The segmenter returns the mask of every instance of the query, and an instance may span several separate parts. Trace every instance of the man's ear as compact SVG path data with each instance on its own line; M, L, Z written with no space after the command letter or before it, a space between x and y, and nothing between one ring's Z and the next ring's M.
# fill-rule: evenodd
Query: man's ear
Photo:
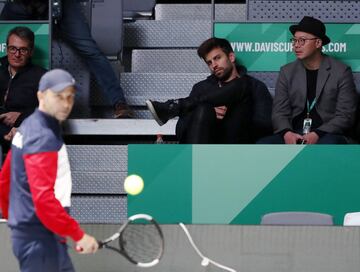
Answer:
M37 93L37 97L39 101L43 99L44 95L44 92L38 91Z
M234 63L235 63L236 59L235 53L234 52L230 52L228 56L231 62Z
M32 48L30 51L29 56L32 57L34 53L35 49L36 48Z
M322 40L321 39L317 39L316 42L316 46L317 48L321 48L323 44Z

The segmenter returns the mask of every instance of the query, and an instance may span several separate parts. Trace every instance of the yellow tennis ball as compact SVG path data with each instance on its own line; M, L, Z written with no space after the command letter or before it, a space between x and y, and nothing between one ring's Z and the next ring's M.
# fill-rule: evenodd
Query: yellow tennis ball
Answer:
M134 174L132 175L127 176L124 182L124 188L127 193L131 195L136 195L142 192L142 191L144 187L144 182L142 178L139 176Z

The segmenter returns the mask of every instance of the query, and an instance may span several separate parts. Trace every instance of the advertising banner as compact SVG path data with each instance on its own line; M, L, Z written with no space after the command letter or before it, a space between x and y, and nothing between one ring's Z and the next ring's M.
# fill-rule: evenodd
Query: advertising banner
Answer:
M294 60L295 56L292 51L292 45L290 39L293 37L288 27L294 23L215 23L214 30L215 37L226 38L231 44L236 54L238 62L246 66L249 71L265 72L268 71L279 71L280 67ZM327 36L331 38L331 43L323 47L323 52L340 60L349 65L354 72L360 72L360 24L331 24L326 24Z
M360 145L329 145L325 146L317 145L128 145L128 174L139 174L144 180L144 190L137 196L128 195L128 216L143 212L150 214L162 224L172 224L180 222L191 224L238 224L255 225L260 224L261 218L264 214L281 211L307 211L324 213L333 215L335 225L342 225L345 213L360 211L359 190L360 171L358 171L358 159L360 155Z

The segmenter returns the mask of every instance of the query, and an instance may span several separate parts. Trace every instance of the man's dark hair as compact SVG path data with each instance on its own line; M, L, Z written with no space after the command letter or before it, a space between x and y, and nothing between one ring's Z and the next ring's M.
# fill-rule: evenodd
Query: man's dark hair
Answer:
M21 26L11 29L8 33L6 43L8 46L10 36L13 35L15 35L19 37L23 40L25 40L29 42L29 45L32 50L34 47L34 41L35 37L34 32L29 29L29 28Z
M216 37L212 38L211 38L203 42L199 47L197 51L199 57L205 60L206 55L211 51L216 48L220 48L226 55L228 55L233 52L234 52L229 42L225 39L219 38L214 38Z

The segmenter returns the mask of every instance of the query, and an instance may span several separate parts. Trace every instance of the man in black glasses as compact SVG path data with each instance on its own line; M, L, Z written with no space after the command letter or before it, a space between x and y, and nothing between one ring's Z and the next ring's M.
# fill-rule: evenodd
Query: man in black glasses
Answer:
M61 3L61 12L56 19L57 23L53 25L54 34L69 44L83 59L86 63L89 69L95 78L100 88L113 106L114 111L113 118L134 118L134 113L127 103L124 92L116 75L111 66L110 62L100 50L92 37L90 29L81 9L80 3L87 1L73 0L56 1ZM6 3L0 15L0 20L47 20L48 16L49 0L13 0Z
M0 103L1 107L0 114L0 141L4 147L8 145L6 142L11 140L17 128L25 118L31 114L38 105L38 101L36 95L39 81L41 77L47 70L39 66L32 64L31 59L34 49L34 34L28 27L15 27L8 32L7 39L7 55L0 59Z
M312 17L305 16L299 24L290 26L289 30L294 35L291 40L297 60L282 67L277 81L273 105L272 120L275 135L264 138L258 143L287 144L344 144L348 143L347 137L354 123L357 105L357 96L351 68L337 60L322 53L322 47L330 43L330 39L326 34L325 25L319 20Z

